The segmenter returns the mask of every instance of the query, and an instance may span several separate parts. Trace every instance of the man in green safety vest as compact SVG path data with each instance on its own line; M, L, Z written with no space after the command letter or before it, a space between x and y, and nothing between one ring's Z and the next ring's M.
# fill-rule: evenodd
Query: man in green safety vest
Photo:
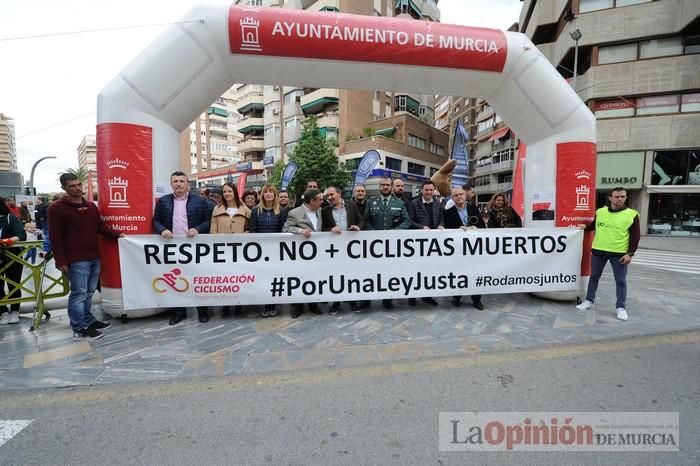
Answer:
M591 273L585 300L576 307L580 310L586 310L593 307L600 277L607 262L610 262L616 284L616 311L617 319L624 321L628 320L626 305L627 288L626 279L628 266L631 262L640 240L640 220L638 212L626 206L627 194L625 188L617 187L612 189L608 197L609 205L597 210L594 220L588 225L583 225L587 231L595 230L595 236L592 244L591 261Z

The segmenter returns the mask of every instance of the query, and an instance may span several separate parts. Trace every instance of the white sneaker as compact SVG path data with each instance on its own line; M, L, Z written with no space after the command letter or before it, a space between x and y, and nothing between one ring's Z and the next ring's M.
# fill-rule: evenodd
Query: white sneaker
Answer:
M625 309L623 308L618 308L616 309L617 315L617 319L621 320L622 321L627 321L628 319L628 315Z
M15 324L19 323L19 313L17 312L10 312L9 314L8 321L9 319L9 324Z
M582 303L576 306L576 309L583 311L587 310L593 307L594 305L594 303L588 300L584 300Z
M5 325L9 324L9 313L7 312L5 312L0 315L0 325Z

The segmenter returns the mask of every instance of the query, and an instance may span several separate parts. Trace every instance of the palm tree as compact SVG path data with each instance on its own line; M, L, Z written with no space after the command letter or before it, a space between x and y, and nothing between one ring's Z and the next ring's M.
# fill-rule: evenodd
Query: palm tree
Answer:
M80 181L84 183L87 182L88 176L88 170L84 167L80 167L77 169L70 168L58 174L60 175L65 173L69 173L75 175Z

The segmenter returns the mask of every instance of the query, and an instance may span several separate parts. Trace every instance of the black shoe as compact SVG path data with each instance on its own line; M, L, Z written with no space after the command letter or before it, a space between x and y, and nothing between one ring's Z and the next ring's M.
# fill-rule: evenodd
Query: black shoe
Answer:
M175 325L179 323L186 318L186 314L177 313L172 315L169 321L169 325Z
M457 296L453 297L451 302L452 306L459 307L461 304L461 297Z
M292 308L291 315L292 318L295 319L299 317L303 312L303 305L298 304L294 304Z
M333 303L329 309L328 313L331 315L335 315L339 312L340 308L340 304L338 303Z
M102 330L107 329L112 327L111 323L97 320L91 324L90 327L97 330Z
M408 301L408 305L412 307L415 307L417 303L416 299L414 298L409 298Z
M209 320L209 316L207 311L205 310L198 310L198 321L201 323L207 323Z
M317 303L311 303L309 304L308 305L309 311L317 315L323 314L320 308Z
M473 302L472 305L475 308L479 310L484 310L484 306L481 301L477 301L479 302Z
M96 329L92 327L89 327L83 330L73 333L73 340L96 340L101 338L105 335Z
M352 301L354 302L350 302L350 307L352 311L356 313L360 312L360 308L357 303L357 302Z
M431 305L436 306L438 305L438 303L434 298L428 297L424 297L426 298L421 298L423 302L427 303Z
M368 300L364 300L366 301L361 301L359 308L361 310L369 308L371 306L371 302Z
M384 308L388 310L391 310L395 308L391 299L384 299L382 302Z

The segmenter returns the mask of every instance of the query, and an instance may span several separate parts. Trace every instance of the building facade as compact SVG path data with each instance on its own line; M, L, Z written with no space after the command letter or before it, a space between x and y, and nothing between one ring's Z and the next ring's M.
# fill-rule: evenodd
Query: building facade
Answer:
M520 28L567 79L575 77L576 91L597 117L598 158L597 165L597 202L602 206L611 187L624 186L629 192L630 206L640 212L643 235L700 239L700 107L700 2L693 0L524 0L520 18Z
M422 179L429 177L431 171L442 164L447 159L435 160L435 154L430 152L430 141L437 138L432 137L415 139L403 130L411 126L413 132L423 134L435 123L434 96L425 96L396 92L322 88L307 88L288 86L282 81L277 85L237 84L232 91L235 109L240 116L238 130L240 138L237 147L240 161L227 169L222 168L208 176L200 173L197 177L197 185L214 184L229 172L236 183L241 173L246 173L248 188L263 185L277 161L287 162L301 136L303 123L308 116L315 116L322 134L336 145L340 160L354 160L365 154L356 152L361 145L356 142L373 136L375 131L391 132L389 145L395 150L400 146L409 151L405 153L383 154L382 162L402 169L392 175L410 180L417 177L420 165L424 167ZM419 19L439 21L439 12L436 0L237 0L238 5L293 8L332 13L336 12L377 16L402 16ZM425 141L425 150L407 145L409 140L419 147ZM443 149L433 148L446 155L447 145L445 141ZM405 114L410 117L384 121ZM419 131L414 127L422 125L426 127Z
M11 172L17 172L17 158L14 119L0 112L0 171Z
M97 194L97 182L96 155L97 151L96 146L96 135L85 135L83 138L77 149L78 161L78 168L88 173L88 180L92 182L92 192Z

